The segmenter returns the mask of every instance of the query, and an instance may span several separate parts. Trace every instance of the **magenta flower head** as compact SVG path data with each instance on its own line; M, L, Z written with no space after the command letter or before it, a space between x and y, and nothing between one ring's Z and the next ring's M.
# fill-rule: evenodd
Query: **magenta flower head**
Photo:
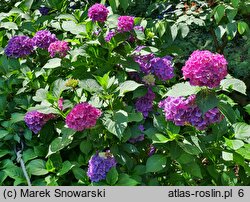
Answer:
M108 151L100 153L97 153L90 158L88 168L87 174L91 181L94 182L98 182L105 179L106 177L106 175L110 169L116 166L116 161L112 154Z
M95 22L95 21L100 22L104 22L108 19L107 18L109 11L103 4L95 3L97 4L95 4L89 8L88 12L88 16L91 20Z
M168 56L161 58L157 57L153 58L150 62L151 62L152 69L154 73L160 80L164 81L172 79L174 76L174 69L172 63L172 58Z
M36 134L39 133L39 132L46 123L48 121L51 119L55 118L56 117L52 114L44 114L37 111L29 111L31 112L27 112L24 118L24 120L26 124L29 128L32 131Z
M147 94L143 96L138 99L137 100L135 106L137 111L142 113L144 117L144 118L148 117L149 112L152 111L153 107L153 100L155 99L155 95L153 91L149 87Z
M205 50L203 51L197 50L192 53L182 69L183 75L184 75L184 79L189 79L191 85L198 86L206 86L212 88L218 87L220 83L220 82L227 74L227 62L223 55L211 53L210 51Z
M90 128L96 125L96 124L97 119L101 116L101 111L86 102L78 104L70 111L66 118L66 123L68 127L74 130L78 131L82 131L85 129Z
M58 41L60 40L56 41L50 44L48 50L49 54L50 52L50 57L55 57L57 55L62 58L66 56L67 55L67 51L71 50L70 49L67 42L65 41Z
M5 49L5 53L8 57L17 58L21 58L26 56L32 53L33 49L34 49L32 41L28 36L14 36L9 40L8 44Z
M51 45L50 44L58 40L55 35L56 34L52 34L50 31L46 30L41 30L37 32L36 32L35 36L32 38L33 44L33 45L43 49L49 49L47 48Z
M133 30L134 26L134 17L130 16L120 16L118 19L118 31L121 32L128 32L132 30Z

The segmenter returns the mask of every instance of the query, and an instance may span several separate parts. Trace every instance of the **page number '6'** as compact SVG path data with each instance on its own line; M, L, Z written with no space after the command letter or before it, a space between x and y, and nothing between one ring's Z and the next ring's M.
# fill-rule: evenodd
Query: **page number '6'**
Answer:
M244 190L243 189L239 189L238 191L238 195L239 197L243 197L244 195Z

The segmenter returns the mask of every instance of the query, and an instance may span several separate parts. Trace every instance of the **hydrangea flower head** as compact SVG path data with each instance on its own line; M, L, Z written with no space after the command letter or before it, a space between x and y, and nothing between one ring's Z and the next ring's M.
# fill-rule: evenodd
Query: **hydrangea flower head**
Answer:
M219 86L220 82L227 74L227 62L223 55L211 53L210 51L205 50L203 51L197 50L192 53L182 69L183 74L185 79L189 79L191 85L198 86L206 86L210 88L214 88L218 86Z
M55 35L56 34L52 34L50 31L46 30L41 30L37 32L36 32L35 36L32 38L33 44L33 45L43 49L49 49L47 48L51 45L50 44L58 40Z
M152 59L151 59L150 63L151 62L152 69L154 73L160 80L165 81L173 78L174 76L174 71L172 63L172 58L168 56L162 58L156 57Z
M15 58L19 58L24 57L32 53L33 49L34 49L32 41L28 36L14 36L9 40L8 44L5 49L5 54L9 57Z
M95 4L89 8L88 13L88 17L93 20L92 21L96 22L94 21L100 22L104 22L108 19L107 18L109 12L107 8L102 4L97 3Z
M26 124L29 128L32 131L36 134L39 133L39 132L46 123L46 122L55 117L53 114L44 114L39 112L35 110L36 111L33 111L27 112L24 118L24 120Z
M110 31L109 31L105 37L105 41L108 42L110 42L112 38L116 35L116 32L112 30Z
M118 19L118 31L121 32L128 32L132 30L133 30L134 26L134 17L130 16L120 16Z
M74 130L78 131L82 131L85 129L90 128L96 125L97 118L98 119L101 115L101 111L86 102L82 102L84 103L77 104L70 112L67 116L66 119L66 123L68 127Z
M67 42L65 41L60 41L58 40L50 44L48 48L48 52L50 53L50 57L52 57L52 58L56 56L57 55L59 55L60 58L61 56L61 58L66 56L67 55L67 51L71 50L70 49Z
M94 182L98 182L105 179L107 174L110 169L116 166L116 161L112 154L108 151L104 153L97 153L90 158L88 168L87 174L91 181Z
M155 95L153 91L149 87L147 94L143 96L138 99L137 100L135 106L137 111L142 113L144 117L144 118L148 117L149 112L152 111L153 107L153 100L155 99Z
M39 13L40 11L41 15L47 15L49 13L50 9L50 8L44 6L39 8Z

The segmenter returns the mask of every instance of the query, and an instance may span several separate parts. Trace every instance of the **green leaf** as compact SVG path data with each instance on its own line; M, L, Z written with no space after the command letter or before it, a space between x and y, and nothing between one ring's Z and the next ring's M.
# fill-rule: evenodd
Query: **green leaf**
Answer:
M63 161L62 168L58 171L57 175L60 176L61 176L69 172L74 166L70 161L65 161L64 163Z
M59 58L55 58L48 60L48 62L42 67L46 69L51 69L56 68L61 66L61 59Z
M189 173L195 177L201 178L202 180L203 176L202 175L200 166L195 162L193 162L189 164L185 164L183 165L183 169L188 173Z
M191 86L189 82L182 82L184 83L179 83L174 85L164 96L164 97L167 96L171 96L175 97L182 96L188 96L194 94L195 94L200 91L200 87L195 86Z
M208 110L209 110L214 108L218 106L219 101L217 97L216 98L216 94L212 92L213 93L209 93L202 91L201 91L197 94L196 98L196 102L199 108L204 115Z
M238 22L238 31L241 35L244 34L248 29L249 31L249 27L247 23L242 21Z
M131 112L133 113L128 113L128 122L141 122L143 120L143 116L141 112Z
M222 159L226 161L233 161L233 153L228 152L224 151L222 151Z
M183 38L185 38L188 34L190 30L187 24L185 23L179 23L178 27L179 25L179 30L181 30L182 39Z
M5 171L0 171L0 185L2 185L5 180L8 176Z
M32 175L40 176L41 175L45 175L49 172L46 169L46 162L44 160L40 159L37 159L33 160L29 163L28 164L26 168L27 168L27 172Z
M233 127L235 132L235 138L245 140L249 140L250 138L250 125L247 124L243 122L239 122L234 124L233 123Z
M245 158L245 159L250 160L250 144L246 145L244 146L246 147L243 147L237 150L236 152L238 153Z
M62 131L63 135L62 137L58 137L53 140L49 146L49 153L48 151L47 157L54 153L55 153L66 147L71 143L73 139L73 135L74 135L76 131L74 131L68 128L64 128Z
M4 138L5 136L9 134L9 132L5 130L0 130L0 139Z
M79 84L80 87L89 92L100 92L102 91L102 87L95 81L97 80L92 79L88 79L86 80L80 81Z
M174 41L176 39L178 32L178 28L176 24L174 24L170 27L172 39Z
M7 149L1 149L0 152L0 158L8 154L10 154L11 151Z
M122 96L127 92L133 91L139 87L143 85L141 84L139 84L134 81L130 80L128 80L124 82L119 85L118 90L120 91L119 96Z
M34 151L33 149L28 149L24 151L22 155L23 157L23 159L25 163L29 161L30 160L37 158L38 156Z
M118 180L118 173L115 167L114 167L110 169L106 176L106 181L109 185L113 186L111 185L115 185L115 184Z
M151 138L153 141L153 143L166 143L170 141L174 141L173 140L168 138L162 134L158 133L157 133L153 135L152 134Z
M223 115L224 115L231 124L234 124L236 121L236 117L237 117L235 112L231 106L229 106L231 105L223 101L220 101L218 107Z
M12 22L1 22L0 24L0 28L4 28L8 30L14 29L15 30L19 29L18 28L16 23Z
M227 17L230 23L232 23L238 12L238 10L236 9L227 9L226 12Z
M244 146L244 142L240 140L232 140L225 138L225 142L228 147L234 150L236 150Z
M85 153L83 154L88 154L91 150L92 149L92 145L89 141L85 140L87 141L82 141L80 145L80 148L81 152Z
M77 24L73 21L64 21L62 24L62 28L66 31L68 31L75 35L84 34L86 34L86 25L80 24L82 25Z
M239 0L231 0L231 2L233 6L233 7L237 8L239 4Z
M226 29L229 41L230 40L231 40L236 36L237 32L237 26L236 22L232 22L234 23L229 23L226 25Z
M23 121L24 119L25 114L19 113L15 113L11 114L11 123L17 123Z
M166 165L167 159L166 155L156 154L148 158L147 162L146 163L146 172L157 172L162 170Z
M217 24L219 24L219 23L225 14L225 6L223 5L218 5L215 9L215 11L214 16Z
M182 153L178 159L176 160L181 164L188 164L192 162L194 162L194 156L187 153Z
M9 167L5 169L4 170L5 173L11 178L15 180L26 181L23 173L21 168L14 166L13 167Z
M182 142L178 142L178 145L186 152L192 155L197 155L201 153L200 149L196 146L191 144L192 143L187 142L189 141L184 140L182 144Z
M47 99L48 90L46 89L39 89L37 90L35 95L32 99L37 102L41 102Z
M134 186L140 183L137 182L139 181L137 181L129 176L130 175L124 174L120 174L119 177L119 179L116 185L119 186Z
M88 178L86 174L86 171L81 168L77 167L73 167L72 170L74 175L76 179L82 181L83 182L87 180L88 180Z
M60 98L63 91L69 88L65 86L66 83L67 82L62 79L57 79L55 82L54 80L52 92L53 96L54 96L58 99Z
M120 1L118 0L109 0L109 3L114 13L116 12L120 4Z
M119 1L121 6L125 12L129 6L129 0L121 0L123 1Z
M250 115L250 104L249 104L244 107L247 113Z

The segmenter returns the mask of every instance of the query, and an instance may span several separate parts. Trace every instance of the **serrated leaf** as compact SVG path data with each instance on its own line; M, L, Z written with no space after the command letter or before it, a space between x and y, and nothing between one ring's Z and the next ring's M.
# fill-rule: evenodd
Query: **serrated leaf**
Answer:
M174 85L164 96L164 97L167 96L171 96L175 97L182 96L188 96L194 94L195 94L200 91L200 87L195 86L191 86L189 82L182 82L184 83L179 83Z
M148 158L147 162L146 163L146 172L157 172L162 170L166 165L167 159L166 155L156 154Z

